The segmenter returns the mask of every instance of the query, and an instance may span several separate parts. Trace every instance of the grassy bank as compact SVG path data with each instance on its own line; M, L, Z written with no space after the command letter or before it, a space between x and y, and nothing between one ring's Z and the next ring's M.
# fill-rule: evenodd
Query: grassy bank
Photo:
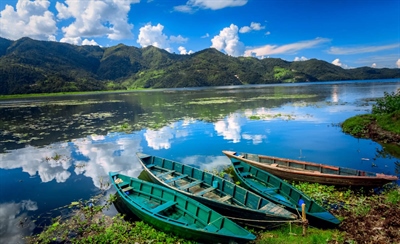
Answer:
M129 92L143 90L147 90L149 89L139 88L138 89L122 90L112 90L92 91L87 91L71 92L67 92L47 93L40 93L24 94L4 95L0 95L0 100L19 99L31 98L40 97L55 97L59 96L80 95L97 94L110 93L114 93Z
M386 143L396 143L400 146L400 90L393 94L385 93L384 97L377 100L376 104L373 105L371 114L358 115L345 120L342 124L343 131L359 138L370 138L376 141Z

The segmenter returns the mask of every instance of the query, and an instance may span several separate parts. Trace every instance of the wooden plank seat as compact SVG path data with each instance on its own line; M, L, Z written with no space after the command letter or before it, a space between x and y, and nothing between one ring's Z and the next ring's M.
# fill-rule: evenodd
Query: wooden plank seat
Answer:
M207 188L201 191L196 193L195 195L197 196L201 196L211 191L215 190L215 188L214 187L210 187L208 188Z
M175 170L169 170L163 173L157 174L156 176L160 178L163 177L164 177L175 172Z
M122 182L117 185L121 188L121 189L126 187L130 185L129 184L128 182Z
M243 166L239 165L235 166L236 170L237 168L238 170L239 171L244 168Z
M151 210L151 212L156 213L162 212L163 211L177 204L177 202L173 201L169 201L162 204Z
M223 202L224 202L232 198L232 196L231 195L227 195L219 199L218 200L218 201Z
M267 194L271 194L278 193L276 192L280 189L277 187L269 187L271 188L266 188L263 192Z
M180 187L177 188L180 190L185 190L192 187L202 183L202 182L201 180L198 180L194 181L188 184L180 186Z
M183 178L187 177L189 175L183 174L181 175L179 175L173 178L171 178L167 180L163 181L166 183L168 183L176 181Z
M242 172L240 173L242 177L252 176L251 175L251 173L249 172Z
M147 167L148 168L150 169L156 166L156 164L148 164Z
M126 192L133 189L133 187L129 186L125 187L120 189L125 192Z

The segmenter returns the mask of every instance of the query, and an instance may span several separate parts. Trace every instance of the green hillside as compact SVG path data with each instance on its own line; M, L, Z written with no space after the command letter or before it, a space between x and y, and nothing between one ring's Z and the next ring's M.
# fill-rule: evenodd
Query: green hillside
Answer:
M14 41L0 38L0 94L17 94L30 93L103 90L149 88L166 88L256 84L291 82L377 79L400 78L400 69L377 69L365 67L354 69L344 69L324 61L314 59L305 61L291 62L275 58L258 59L251 57L232 57L210 48L188 55L173 54L161 49L151 46L140 48L120 44L116 46L104 48L96 46L77 46L60 42L40 41L24 38Z

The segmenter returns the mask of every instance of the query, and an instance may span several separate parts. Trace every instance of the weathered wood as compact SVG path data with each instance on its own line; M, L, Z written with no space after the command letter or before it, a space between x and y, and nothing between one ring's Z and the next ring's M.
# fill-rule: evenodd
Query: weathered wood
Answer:
M180 179L186 178L188 175L184 174L177 176L173 178L171 178L167 180L163 181L168 184L169 183L174 182L172 181L176 181Z
M152 210L153 213L158 213L163 211L177 204L178 203L173 201L169 201L165 203L160 205L153 209Z
M221 202L224 202L232 198L232 196L231 195L227 195L219 199L216 199Z
M158 174L157 177L163 177L171 174L175 172L175 170L169 170L163 173Z
M211 187L207 188L199 192L195 193L196 196L201 196L211 191L215 190L215 188L214 187Z
M178 187L179 190L185 190L194 186L198 185L202 183L203 182L199 180L195 180L197 181L194 181L188 184Z
M130 186L122 188L121 188L124 192L134 189Z
M223 153L232 159L242 161L264 170L280 178L292 181L303 181L323 184L345 186L372 187L382 186L383 185L398 180L398 176L380 174L372 172L361 171L354 169L350 169L341 167L326 165L303 161L280 158L262 155L258 155L246 153L239 153L228 151L223 151ZM238 165L234 168L239 169L240 165Z

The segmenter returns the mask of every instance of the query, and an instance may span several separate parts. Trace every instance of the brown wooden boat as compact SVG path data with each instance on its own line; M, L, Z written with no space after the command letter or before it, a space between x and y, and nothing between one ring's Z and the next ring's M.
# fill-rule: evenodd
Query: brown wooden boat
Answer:
M235 158L264 170L278 177L292 181L296 181L311 182L323 184L343 186L372 187L377 187L398 180L397 176L383 174L354 169L320 164L304 161L281 158L256 154L244 153L239 153L231 151L223 151L224 154L230 158Z

